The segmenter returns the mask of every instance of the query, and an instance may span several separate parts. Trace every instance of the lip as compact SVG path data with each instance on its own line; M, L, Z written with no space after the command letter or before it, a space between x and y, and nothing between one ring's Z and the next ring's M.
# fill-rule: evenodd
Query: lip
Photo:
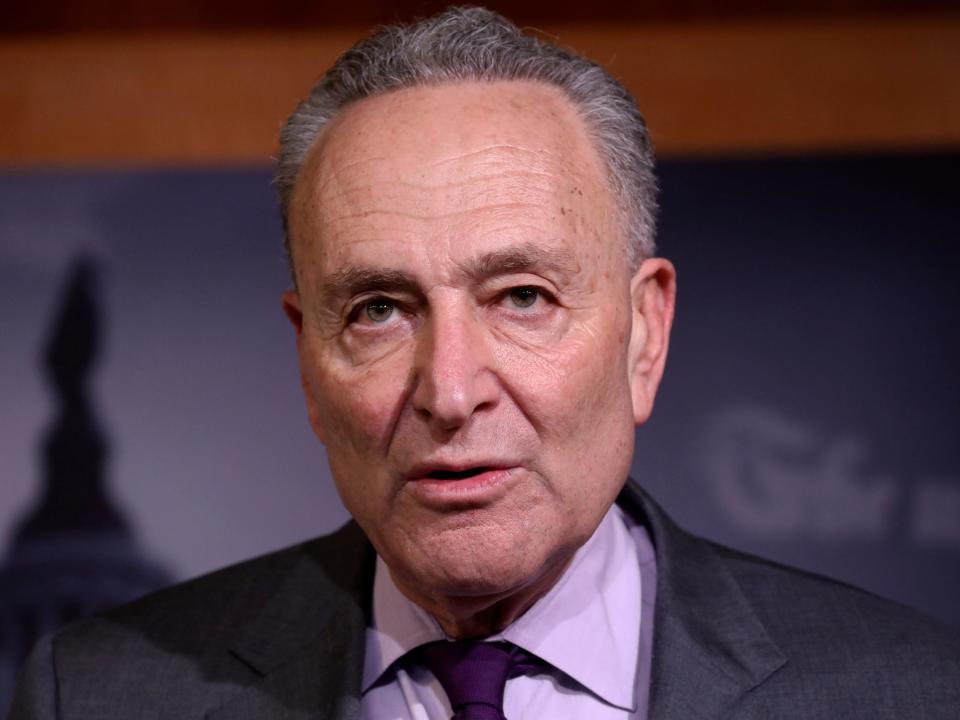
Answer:
M480 507L494 502L505 495L518 476L519 467L502 463L479 462L453 465L424 464L415 467L406 475L406 487L420 502L439 510L453 510ZM462 473L480 467L481 471L462 477L456 477L456 473Z

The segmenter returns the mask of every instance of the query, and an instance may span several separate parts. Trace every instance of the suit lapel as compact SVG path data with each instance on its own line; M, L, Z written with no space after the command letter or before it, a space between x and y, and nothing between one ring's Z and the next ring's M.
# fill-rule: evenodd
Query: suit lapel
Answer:
M677 718L706 720L724 717L741 696L764 681L785 663L786 659L767 633L732 575L710 544L685 532L675 525L651 499L631 481L624 489L618 501L624 510L645 522L655 548L657 564L657 588L654 617L654 632L648 720L664 720Z
M233 661L252 669L255 679L206 715L209 720L353 720L359 717L360 685L375 555L357 525L350 523L337 533L305 545L299 561L255 619L232 646ZM640 488L630 481L617 500L623 509L646 524L657 557L657 587L648 720L713 720L724 717L741 696L764 681L787 661L753 611L732 575L709 543L680 530Z
M234 660L252 669L257 679L227 698L223 704L208 713L209 720L287 720L326 719L347 720L359 716L360 685L374 557L372 549L357 526L351 523L333 535L304 545L302 556L255 619L236 640L231 651Z

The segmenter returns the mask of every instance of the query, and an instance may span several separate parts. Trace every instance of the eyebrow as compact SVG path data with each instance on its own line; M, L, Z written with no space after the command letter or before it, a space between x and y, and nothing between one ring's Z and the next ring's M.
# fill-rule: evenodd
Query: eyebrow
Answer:
M573 253L567 250L551 248L544 248L534 243L525 243L484 254L466 262L463 270L466 275L475 281L481 281L497 275L518 272L543 271L552 271L565 276L576 274L581 269Z
M331 298L342 299L365 292L374 290L393 291L419 292L419 285L414 278L402 271L380 268L348 267L333 273L322 282L322 291L324 295Z
M498 275L520 272L553 271L565 277L578 273L580 267L571 251L541 247L532 242L518 245L482 254L465 262L461 267L462 274L476 283ZM331 274L322 283L322 294L333 299L343 299L368 291L405 292L418 295L422 294L421 284L411 275L403 271L386 268L346 267Z

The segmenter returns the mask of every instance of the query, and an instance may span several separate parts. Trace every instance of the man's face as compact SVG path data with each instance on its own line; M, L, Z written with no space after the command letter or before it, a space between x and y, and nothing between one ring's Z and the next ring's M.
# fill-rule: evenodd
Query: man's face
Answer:
M313 427L324 444L341 499L385 560L399 587L415 598L490 596L518 591L564 564L591 534L623 484L632 456L634 422L650 410L637 407L637 368L648 333L635 301L643 292L627 269L619 218L598 157L577 114L559 91L533 83L470 83L399 91L354 103L338 115L315 144L297 182L290 218L299 292L284 299L297 328L303 380Z

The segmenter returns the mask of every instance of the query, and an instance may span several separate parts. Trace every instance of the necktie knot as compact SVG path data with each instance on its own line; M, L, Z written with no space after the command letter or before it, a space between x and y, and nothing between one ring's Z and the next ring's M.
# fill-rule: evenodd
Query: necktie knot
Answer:
M503 720L503 697L506 681L517 670L525 670L529 665L529 657L514 645L498 642L456 641L441 641L419 648L420 663L432 672L444 689L454 711L453 720Z

